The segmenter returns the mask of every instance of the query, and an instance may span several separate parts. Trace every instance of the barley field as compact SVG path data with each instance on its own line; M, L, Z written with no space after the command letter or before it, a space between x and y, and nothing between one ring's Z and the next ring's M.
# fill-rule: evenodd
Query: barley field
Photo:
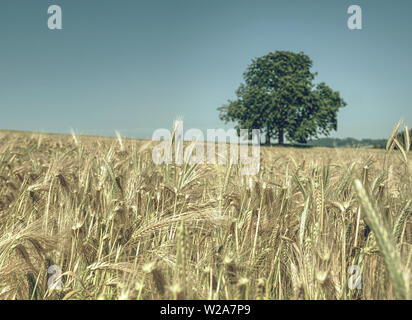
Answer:
M386 150L339 148L262 147L260 172L255 176L243 176L238 164L214 165L154 165L151 150L157 142L130 139L0 131L0 299L314 299L411 299L412 219L412 186L408 135L400 140L397 127L389 138Z

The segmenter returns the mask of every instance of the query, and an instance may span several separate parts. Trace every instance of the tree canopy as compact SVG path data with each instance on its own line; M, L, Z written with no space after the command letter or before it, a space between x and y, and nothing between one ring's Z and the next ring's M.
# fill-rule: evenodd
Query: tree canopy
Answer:
M266 144L270 144L270 139L277 137L279 144L283 144L285 135L290 142L306 143L309 138L316 137L320 134L328 135L330 131L337 129L337 111L346 105L345 101L340 97L339 92L334 91L323 82L316 85L313 82L317 74L310 71L313 63L311 59L302 52L296 53L285 51L277 51L253 60L243 75L244 81L236 91L237 100L231 101L219 108L220 114L220 119L226 122L237 122L236 129L259 129L266 134Z

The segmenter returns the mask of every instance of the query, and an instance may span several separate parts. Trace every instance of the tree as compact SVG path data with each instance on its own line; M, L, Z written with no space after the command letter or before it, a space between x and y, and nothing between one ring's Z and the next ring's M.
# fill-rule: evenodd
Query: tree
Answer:
M314 86L313 81L317 73L311 73L310 69L313 63L311 59L302 52L296 53L285 51L277 51L253 60L251 64L243 75L244 81L236 91L237 100L231 101L219 108L220 114L220 119L226 122L237 122L236 129L260 129L266 134L266 144L270 145L270 139L276 137L280 145L284 145L284 137L293 142L306 143L309 138L316 137L320 134L328 135L330 131L337 129L337 111L346 105L345 101L340 97L339 92L334 91L323 82Z

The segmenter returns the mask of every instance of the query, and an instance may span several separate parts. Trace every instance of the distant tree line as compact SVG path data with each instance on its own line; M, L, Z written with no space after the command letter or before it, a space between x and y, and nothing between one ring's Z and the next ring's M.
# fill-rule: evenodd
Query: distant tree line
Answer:
M361 139L359 140L355 138L350 138L352 137L342 139L338 138L332 138L326 137L310 141L309 140L307 144L310 146L323 147L348 147L379 148L383 148L382 149L386 147L387 139ZM398 141L404 145L405 141L405 134L402 130L397 136ZM412 128L409 132L409 137L412 138Z
M328 138L321 138L314 140L308 142L307 144L311 146L322 147L352 147L385 148L387 140L385 139L363 139L359 140L355 138L350 138L352 137L342 139L338 138L332 138L326 137Z

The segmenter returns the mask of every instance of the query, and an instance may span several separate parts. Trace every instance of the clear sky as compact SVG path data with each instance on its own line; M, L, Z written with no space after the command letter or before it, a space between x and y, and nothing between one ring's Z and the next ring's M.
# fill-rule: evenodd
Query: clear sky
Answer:
M242 81L242 75L251 59L278 50L303 51L313 59L318 82L323 81L340 93L349 105L339 112L337 132L332 137L382 138L387 137L398 120L402 119L412 126L412 17L412 0L383 1L379 0L180 0L48 0L0 0L0 128L68 133L71 127L78 133L112 135L116 129L125 136L150 138L156 128L170 128L175 117L183 117L185 129L229 128L219 120L216 108L235 97L235 91ZM349 30L347 26L347 8L353 4L361 5L363 13L363 30ZM47 7L53 4L61 6L63 13L63 30L48 30L47 25Z

